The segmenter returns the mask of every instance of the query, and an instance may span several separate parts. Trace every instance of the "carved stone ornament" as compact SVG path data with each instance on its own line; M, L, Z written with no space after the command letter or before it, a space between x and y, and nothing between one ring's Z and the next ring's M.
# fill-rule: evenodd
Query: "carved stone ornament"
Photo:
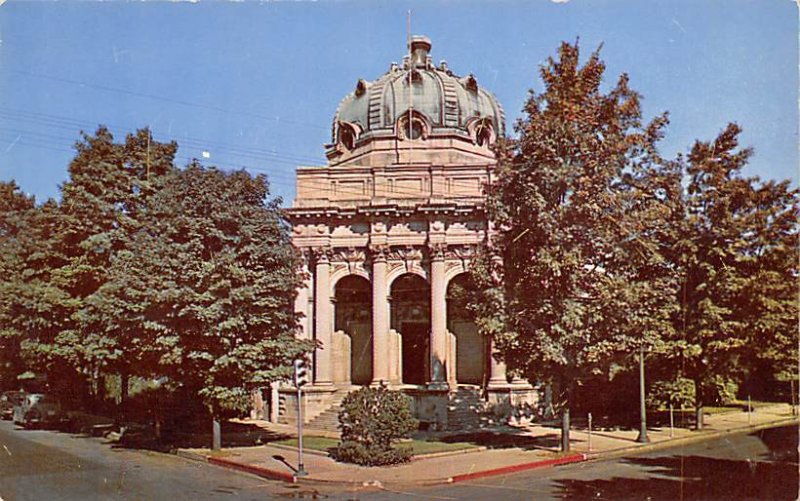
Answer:
M373 262L380 260L386 260L388 256L388 250L387 246L383 245L372 245L369 249L370 253L370 257Z
M431 259L442 260L446 258L447 244L433 244L429 246L429 252Z
M314 260L318 263L326 263L330 262L331 254L331 249L322 247L315 247L310 249L310 253Z
M462 245L457 246L451 246L448 250L447 257L451 259L457 259L463 262L465 262L474 258L476 253L476 249L472 246Z
M377 234L386 233L387 231L387 227L385 223L380 221L376 222L373 222L371 226L371 231L373 234Z
M445 229L445 225L443 221L436 220L431 223L431 231L436 232L443 232Z
M405 268L406 271L410 271L415 265L420 267L424 257L422 249L411 246L404 247L394 247L388 254L389 259L396 262L400 261Z
M366 253L364 249L358 249L354 247L350 247L345 249L340 249L333 253L331 259L333 262L344 263L350 273L353 273L359 265L363 265L366 260Z

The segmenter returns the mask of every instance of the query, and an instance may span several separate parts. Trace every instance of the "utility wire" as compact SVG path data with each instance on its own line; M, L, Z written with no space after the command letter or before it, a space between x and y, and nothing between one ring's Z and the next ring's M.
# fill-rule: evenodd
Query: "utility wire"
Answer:
M316 129L327 130L329 128L306 122L289 119L283 119L278 116L268 116L250 112L238 110L232 110L216 106L199 103L134 91L88 82L50 75L30 72L22 70L11 69L7 71L27 76L85 87L88 87L109 92L117 93L160 101L191 107L231 114L245 116L276 122L302 126Z
M81 121L64 117L8 108L0 107L0 117L30 122L44 126L72 131L76 128L92 130L96 125ZM298 162L325 163L321 157L306 156L293 153L288 153L273 151L266 149L248 146L231 145L215 141L185 136L180 140L180 144L193 145L207 149L210 145L232 151L239 151L287 158ZM108 127L120 130L135 130L143 127L133 127L117 124L106 123ZM154 137L163 138L158 140L167 141L173 140L166 135L151 131Z
M53 151L52 145L61 145L65 142L75 143L75 139L71 137L58 136L27 131L17 129L0 127L0 132L4 131L13 136L10 140L12 145L19 144L31 146L30 140L19 142L26 134L47 139L54 139L58 141L40 140L40 144L45 144ZM295 177L294 173L289 173L240 164L214 160L210 162L222 166L230 166L234 168L244 168L250 170L262 171L270 174L271 179L282 178L286 180L288 184L294 186ZM274 163L286 164L296 166L300 159L289 157L283 158L279 156L274 157L268 152L270 156L242 154L232 150L231 155L237 157L242 157ZM360 194L352 189L345 189L338 187L334 190L328 180L313 180L305 179L302 184L311 188L328 192L341 193ZM471 190L475 188L475 183L466 183L451 179L450 183L451 187L459 187ZM421 191L417 190L394 187L392 193L411 195L419 195ZM191 160L198 157L187 156L183 157L178 156L175 158ZM57 151L72 151L67 149L57 149ZM207 146L202 143L199 147Z

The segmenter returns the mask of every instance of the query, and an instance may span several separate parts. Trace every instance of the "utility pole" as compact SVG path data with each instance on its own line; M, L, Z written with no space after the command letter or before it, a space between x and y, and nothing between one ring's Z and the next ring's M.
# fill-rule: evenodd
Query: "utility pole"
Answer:
M413 59L412 46L411 23L411 11L409 8L408 13L408 59L409 63L408 74L409 104L408 129L409 153L408 163L412 163L413 142L412 144L413 136L413 75Z
M645 392L645 380L644 357L644 347L642 344L639 351L639 375L640 397L640 430L636 441L640 443L648 443L649 439L647 435L646 415Z

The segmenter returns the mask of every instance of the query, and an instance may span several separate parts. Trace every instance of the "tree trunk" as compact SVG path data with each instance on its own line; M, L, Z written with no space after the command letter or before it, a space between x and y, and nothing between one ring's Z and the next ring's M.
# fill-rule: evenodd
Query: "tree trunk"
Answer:
M126 410L128 398L129 390L129 375L127 371L120 372L120 402L119 406L120 412L120 421L124 422L126 418Z
M98 374L96 381L96 395L97 403L99 407L104 408L106 393L105 376L102 374Z
M217 451L221 449L221 424L218 418L215 415L212 419L212 450Z
M563 404L562 411L561 447L562 452L570 452L570 411L573 395L573 388L571 382L566 382L566 384L562 383L563 393L565 397Z
M699 430L703 429L704 425L703 398L702 382L695 380L695 393L696 391L695 400L696 422L696 429Z
M157 442L161 443L162 437L162 431L161 414L157 411L155 416L154 425L154 431Z

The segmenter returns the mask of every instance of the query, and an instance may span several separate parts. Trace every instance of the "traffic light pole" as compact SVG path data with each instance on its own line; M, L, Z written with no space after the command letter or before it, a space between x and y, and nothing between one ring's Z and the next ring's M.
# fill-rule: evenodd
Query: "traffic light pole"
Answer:
M297 401L298 431L298 468L294 475L296 477L301 477L309 475L304 469L303 450L303 416L302 393L302 385L297 384ZM299 383L299 377L296 382Z

